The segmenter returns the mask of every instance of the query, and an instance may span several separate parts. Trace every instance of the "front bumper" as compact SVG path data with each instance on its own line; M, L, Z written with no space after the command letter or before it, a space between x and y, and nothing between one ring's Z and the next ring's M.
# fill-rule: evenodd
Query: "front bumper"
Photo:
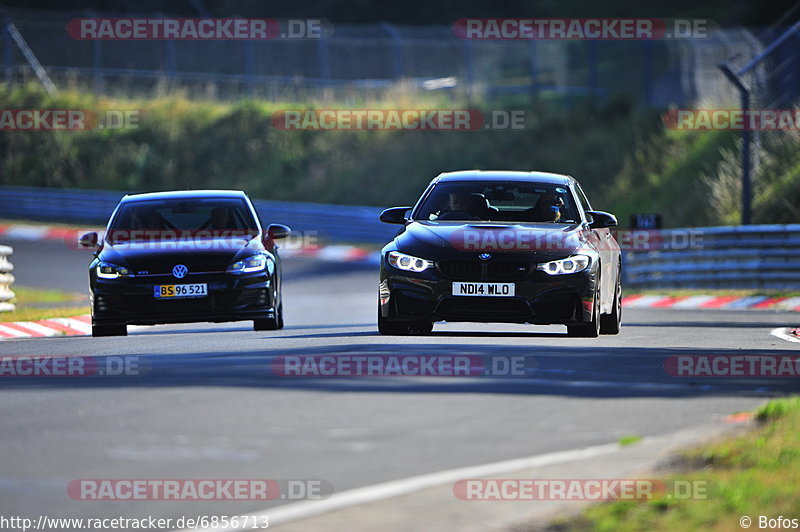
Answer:
M197 275L179 281L169 276L155 276L111 279L91 278L91 295L92 325L123 324L149 325L171 323L202 322L220 322L274 318L279 296L275 289L273 279L264 272L249 274L216 273ZM199 298L160 299L153 296L154 285L204 283L205 282L208 286L208 296Z
M439 272L432 269L418 274L399 271L385 264L381 274L380 295L380 309L382 317L391 320L498 322L542 324L581 324L591 321L596 287L596 274L593 268L574 274L552 276L540 271L532 271L523 278L512 281L473 279L474 282L515 282L515 297L477 297L452 295L452 284L455 280L444 276Z

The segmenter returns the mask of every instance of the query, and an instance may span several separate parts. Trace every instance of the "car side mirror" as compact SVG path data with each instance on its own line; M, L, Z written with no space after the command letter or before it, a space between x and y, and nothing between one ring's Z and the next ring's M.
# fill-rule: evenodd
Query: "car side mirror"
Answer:
M267 228L267 238L271 240L276 240L285 238L289 236L292 232L291 228L285 225L281 224L270 224Z
M585 211L593 218L589 226L592 229L596 229L614 227L618 225L617 218L613 214L602 211Z
M406 217L406 213L413 207L395 207L384 210L381 214L379 218L381 222L392 224L405 224L407 220Z
M98 244L98 234L95 232L89 232L80 236L78 240L78 245L79 249L87 249L96 250L100 247Z

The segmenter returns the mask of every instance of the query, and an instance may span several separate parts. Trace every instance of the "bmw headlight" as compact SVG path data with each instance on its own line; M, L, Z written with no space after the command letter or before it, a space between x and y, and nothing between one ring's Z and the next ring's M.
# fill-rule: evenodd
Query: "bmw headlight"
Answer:
M272 259L263 254L257 254L245 258L235 262L230 265L227 270L229 272L241 272L245 273L262 271L262 270L267 269L270 275L274 272L274 263Z
M588 255L577 254L567 258L540 264L537 266L537 270L543 271L550 275L557 275L577 273L586 269L591 264L591 259Z
M416 257L395 251L388 253L388 263L394 267L401 270L417 272L421 272L434 266L433 262L428 260Z
M116 278L128 276L130 273L127 268L106 262L100 262L96 268L97 277L105 279L116 279Z

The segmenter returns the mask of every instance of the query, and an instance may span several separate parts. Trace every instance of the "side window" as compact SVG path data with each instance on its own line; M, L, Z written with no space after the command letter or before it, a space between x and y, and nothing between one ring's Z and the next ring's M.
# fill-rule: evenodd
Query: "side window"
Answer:
M585 194L579 184L575 183L575 188L579 201L584 212L592 210L591 206ZM587 214L587 218L591 219L591 215Z

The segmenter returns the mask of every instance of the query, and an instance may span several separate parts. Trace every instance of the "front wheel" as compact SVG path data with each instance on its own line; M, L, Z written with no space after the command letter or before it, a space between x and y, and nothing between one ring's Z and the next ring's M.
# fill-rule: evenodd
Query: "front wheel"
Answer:
M609 335L617 334L620 332L622 308L621 301L621 297L622 293L620 273L619 272L615 289L613 308L611 313L607 315L602 315L600 321L600 334Z
M381 314L379 305L378 312L378 332L382 335L389 335L402 336L420 334L429 334L433 329L433 323L424 321L412 321L408 320L396 321L391 321L384 318Z
M594 293L592 317L590 322L582 325L572 326L568 326L568 336L573 337L595 338L599 336L600 332L600 315L599 300L597 292Z
M282 302L276 309L274 318L266 318L253 320L254 331L265 331L282 329L284 325L282 309Z

